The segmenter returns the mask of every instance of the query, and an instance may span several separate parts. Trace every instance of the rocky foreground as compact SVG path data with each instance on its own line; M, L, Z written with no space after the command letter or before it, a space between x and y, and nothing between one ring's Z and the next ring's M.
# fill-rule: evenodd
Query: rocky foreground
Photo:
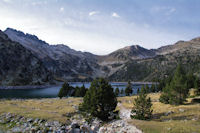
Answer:
M140 133L142 132L135 127L135 126L128 124L127 120L124 118L117 120L112 121L106 124L103 124L103 122L97 119L93 120L92 124L88 124L80 115L75 115L77 116L73 117L68 121L64 124L59 122L60 121L48 121L43 119L35 118L25 118L25 117L14 114L9 113L5 113L0 115L0 124L3 129L0 133L2 132L11 133L17 133L21 132L24 133L28 132L35 133L79 133L83 132L88 133L135 133Z

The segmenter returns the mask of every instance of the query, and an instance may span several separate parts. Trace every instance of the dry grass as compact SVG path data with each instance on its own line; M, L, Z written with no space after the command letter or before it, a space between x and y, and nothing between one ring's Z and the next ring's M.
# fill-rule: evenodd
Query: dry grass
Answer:
M175 106L160 103L158 100L160 95L159 93L156 94L150 94L153 104L153 111L154 109L153 116L154 116L153 120L149 121L134 120L130 120L130 123L137 126L138 128L142 130L146 133L200 133L200 104L191 104L191 97L185 105ZM57 120L61 122L65 122L70 118L66 117L66 113L75 113L74 106L78 106L82 100L81 98L71 98L59 99L53 98L55 99L38 99L16 100L0 100L0 113L8 112L18 114L27 117L40 118L52 120ZM128 109L131 109L133 105L133 100L136 96L130 97L119 97L117 101L121 102L124 107ZM173 110L174 113L171 114L166 117L165 113ZM183 112L179 111L180 108L185 110Z
M13 113L27 117L40 118L53 120L57 120L65 123L68 118L66 116L67 113L74 113L75 111L75 106L77 107L81 102L82 99L80 98L65 98L63 99L36 99L18 100L0 100L0 113L3 113L8 112Z
M152 100L153 106L153 120L149 121L133 120L129 122L135 125L146 133L200 133L200 104L195 104L191 103L192 98L187 99L188 102L184 105L176 106L165 104L160 103L159 100L160 95L161 94L157 93L155 94L151 94L147 95L150 96ZM122 103L122 105L130 110L133 106L133 99L137 96L134 96L130 97L121 97L117 99ZM166 116L165 114L170 111L171 111L175 112ZM182 112L178 109L183 109L184 111Z

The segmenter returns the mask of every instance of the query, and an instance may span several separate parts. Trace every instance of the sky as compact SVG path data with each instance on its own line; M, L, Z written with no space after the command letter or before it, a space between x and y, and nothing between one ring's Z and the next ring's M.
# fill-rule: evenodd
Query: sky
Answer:
M139 45L148 49L155 48L174 43L180 40L189 40L196 37L200 37L200 0L0 0L0 29L4 30L8 27L13 28L28 33L33 34L50 44L64 44L76 50L91 52L95 54L104 55L112 52L117 49L132 45Z

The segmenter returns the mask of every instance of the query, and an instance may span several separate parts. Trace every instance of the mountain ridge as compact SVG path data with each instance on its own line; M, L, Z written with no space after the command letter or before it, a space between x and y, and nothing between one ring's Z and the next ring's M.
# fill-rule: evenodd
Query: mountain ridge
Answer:
M28 50L25 48L20 44L11 40L10 39L6 34L1 31L0 32L0 85L28 85L26 84L38 85L51 82L52 78L51 72L50 72L44 67L43 63Z
M169 61L170 58L178 57L185 54L185 52L192 54L196 57L200 48L200 38L195 38L189 41L179 41L173 45L169 45L163 46L157 49L147 49L142 47L138 45L133 45L122 48L112 52L109 54L101 56L86 52L77 51L63 44L50 45L44 41L40 40L37 36L26 33L21 32L11 28L7 28L4 32L13 41L17 42L30 51L34 55L43 62L44 66L52 73L56 79L68 80L81 81L79 80L89 81L94 78L99 77L104 77L110 80L115 81L131 80L138 81L146 81L151 80L155 77L154 73L156 73L158 68L163 69L155 66L158 65L163 66L164 74L168 70L162 65L163 63L162 59L168 60L164 63L171 63L174 61ZM127 71L133 71L132 76L127 76L130 75ZM147 68L147 66L151 66L151 69ZM174 66L169 66L169 68L173 68ZM147 70L149 72L142 72ZM140 75L140 76L135 75L137 74ZM174 63L177 64L178 62Z

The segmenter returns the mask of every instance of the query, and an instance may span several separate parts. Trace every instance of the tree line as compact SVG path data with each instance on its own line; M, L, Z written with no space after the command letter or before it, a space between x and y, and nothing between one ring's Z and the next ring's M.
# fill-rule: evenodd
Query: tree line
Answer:
M72 96L83 97L83 103L79 105L79 110L84 117L89 121L95 117L96 117L104 121L107 121L112 119L119 118L118 113L119 112L115 110L118 102L117 99L117 94L119 93L119 89L116 88L115 92L112 90L114 90L107 80L106 80L102 78L98 78L94 80L93 81L89 89L86 89L84 85L81 87L75 87L75 88L71 86L67 83L64 83L58 94L60 98L67 96ZM151 99L147 97L148 87L143 86L141 90L140 92L139 90L139 97L135 99L134 105L134 109L132 111L131 118L144 119L150 119L151 117L152 110L151 109ZM126 94L129 95L132 93L132 86L130 82L128 82L128 84L126 88ZM145 108L141 108L140 106L144 107ZM136 113L136 115L132 114Z
M160 102L167 104L178 105L183 104L186 100L186 99L189 95L189 91L191 88L195 88L197 92L199 92L200 82L199 78L191 73L189 73L187 74L184 70L181 64L179 64L176 69L173 75L167 78L160 83L160 87L162 88L162 93L159 100L160 100Z
M88 89L86 88L85 88L84 84L80 87L77 86L77 87L70 86L69 83L65 82L62 86L58 94L59 99L60 98L68 96L79 97L84 97Z
M158 86L152 85L149 89L149 85L143 86L140 91L138 88L138 93L137 97L133 99L133 106L130 117L135 119L148 120L152 118L152 112L153 112L151 99L148 95L148 93L153 92L161 91L160 102L167 104L179 105L184 103L184 102L188 96L189 88L195 88L199 91L200 84L199 79L192 74L186 74L184 70L181 65L178 65L173 75L165 79ZM116 97L120 94L119 88L116 88L114 93L114 90L107 80L102 78L98 78L93 80L89 89L86 89L84 86L80 87L72 88L68 83L64 83L59 93L59 97L68 96L66 95L77 96L83 96L83 103L81 103L79 107L79 111L88 119L93 119L91 118L96 117L104 121L110 120L111 119L118 118L118 111L116 111L116 107L118 102ZM124 93L128 96L132 94L132 86L130 80L127 85Z

